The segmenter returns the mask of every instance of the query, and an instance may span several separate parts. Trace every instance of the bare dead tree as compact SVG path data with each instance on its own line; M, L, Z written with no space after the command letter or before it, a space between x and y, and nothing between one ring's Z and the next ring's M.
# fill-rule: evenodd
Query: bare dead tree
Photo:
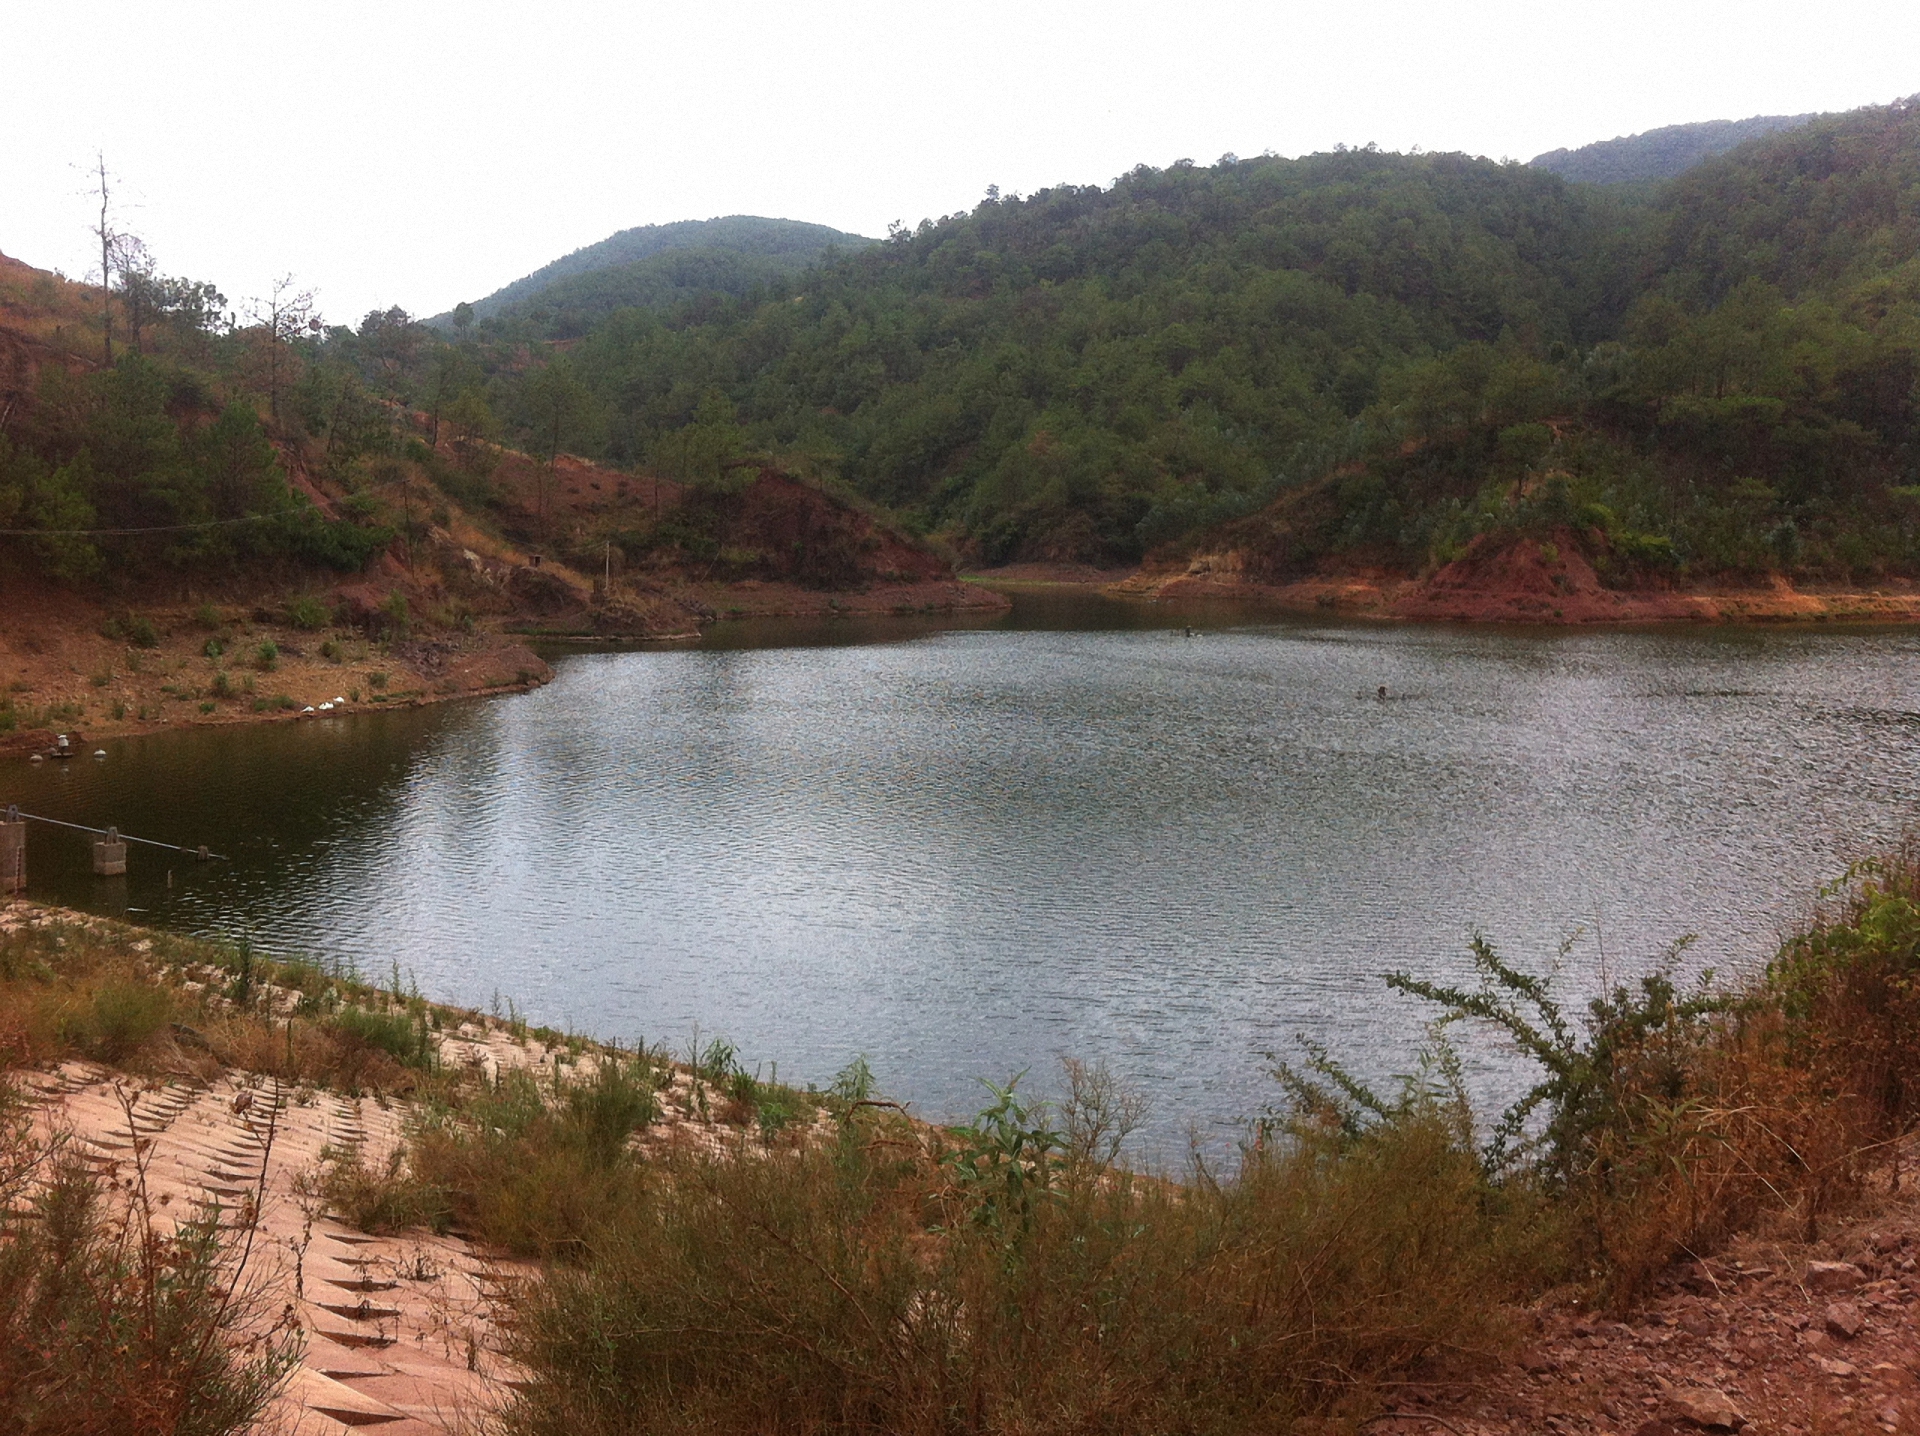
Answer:
M278 402L286 366L282 350L317 322L314 316L315 295L311 289L296 290L293 275L286 274L273 281L268 297L253 301L252 316L266 334L269 405L271 417L277 422L279 418Z
M112 318L111 301L114 244L117 237L110 224L110 178L104 164L104 153L96 150L96 173L99 203L98 221L93 231L98 239L101 252L101 290L102 294L104 359L106 367L111 368L113 364Z

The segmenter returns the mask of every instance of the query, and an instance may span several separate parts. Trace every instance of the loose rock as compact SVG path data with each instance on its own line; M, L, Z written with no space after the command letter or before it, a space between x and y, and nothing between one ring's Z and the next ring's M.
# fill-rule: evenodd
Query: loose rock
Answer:
M1667 1402L1670 1413L1677 1418L1706 1429L1735 1430L1746 1424L1746 1419L1725 1392L1709 1387L1676 1388L1667 1394Z
M1816 1261L1808 1264L1804 1285L1811 1291L1826 1293L1846 1292L1858 1289L1866 1280L1864 1272L1853 1263Z
M1860 1308L1852 1302L1836 1302L1827 1306L1824 1313L1824 1327L1827 1332L1835 1336L1850 1340L1857 1337L1864 1328L1865 1320Z

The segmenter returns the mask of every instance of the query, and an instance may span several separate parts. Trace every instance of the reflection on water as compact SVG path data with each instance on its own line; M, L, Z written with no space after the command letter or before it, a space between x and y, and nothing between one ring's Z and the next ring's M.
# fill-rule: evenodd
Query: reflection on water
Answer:
M1216 612L1188 639L1164 609L1058 610L1024 597L1014 615L965 628L826 625L811 634L749 632L692 650L566 654L551 687L524 697L250 730L190 731L111 745L108 761L0 768L0 797L38 812L233 853L235 863L202 867L136 849L127 880L93 880L78 839L34 830L29 873L37 896L354 960L366 972L410 969L424 991L484 1006L500 993L540 1021L684 1046L696 1022L796 1080L821 1081L863 1051L891 1088L938 1116L972 1109L975 1076L1050 1075L1057 1054L1103 1057L1153 1091L1161 1152L1268 1099L1262 1059L1309 1033L1379 1073L1405 1063L1423 1017L1379 985L1386 969L1460 975L1469 931L1482 928L1512 956L1544 962L1574 926L1599 934L1574 952L1572 981L1591 982L1602 957L1624 972L1690 931L1702 961L1755 962L1847 860L1899 836L1916 793L1920 640L1905 632L1516 633L1230 623Z

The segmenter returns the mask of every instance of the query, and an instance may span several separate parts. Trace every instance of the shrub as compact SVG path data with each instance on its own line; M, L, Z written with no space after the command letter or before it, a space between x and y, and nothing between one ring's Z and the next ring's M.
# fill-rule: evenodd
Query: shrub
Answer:
M378 611L389 629L398 634L404 634L410 626L410 611L407 597L403 592L396 590L388 595L379 606Z
M167 1024L172 1014L172 999L165 989L141 978L124 978L110 981L94 994L89 1005L71 1026L66 1036L90 1056L101 1061L114 1064L125 1062Z
M1618 529L1609 534L1609 542L1613 551L1626 563L1652 569L1672 569L1678 567L1678 557L1672 539L1666 535Z
M152 648L158 645L159 637L152 623L143 616L133 616L128 619L124 626L128 642L139 648Z
M405 1151L395 1148L383 1169L369 1168L357 1147L343 1150L323 1150L321 1173L316 1189L330 1213L363 1231L385 1233L415 1226L432 1226L443 1230L448 1216L444 1195L405 1172Z
M338 1034L365 1047L386 1053L404 1065L424 1071L431 1070L435 1061L437 1049L424 1019L408 1012L379 1012L352 1006L343 1008L332 1018L332 1026Z
M217 631L222 625L221 615L211 603L203 603L195 610L194 621L197 626L206 631Z
M381 1199L441 1225L449 1222L517 1253L552 1258L580 1258L606 1235L609 1223L632 1204L648 1176L627 1145L630 1135L655 1120L654 1072L646 1057L601 1056L589 1077L570 1081L556 1074L549 1092L526 1071L508 1071L470 1098L461 1110L428 1113L411 1131L405 1175L389 1173L387 1180L411 1184L414 1191Z
M1517 1199L1532 1193L1548 1201L1559 1230L1534 1236L1557 1244L1561 1270L1590 1273L1599 1295L1616 1304L1632 1300L1671 1259L1710 1251L1733 1234L1770 1219L1788 1222L1811 1241L1823 1216L1859 1195L1876 1166L1890 1160L1888 1142L1912 1126L1917 1097L1910 1074L1920 1066L1920 1000L1912 996L1912 975L1920 969L1920 850L1910 845L1889 860L1861 865L1847 876L1843 902L1786 943L1761 979L1735 990L1714 990L1709 973L1691 992L1681 992L1670 975L1680 949L1637 983L1601 994L1579 1018L1564 1011L1546 982L1504 962L1483 939L1472 944L1481 985L1471 990L1395 975L1391 985L1441 1006L1445 1019L1491 1023L1542 1071L1540 1079L1496 1124L1480 1161L1488 1187ZM1306 1076L1284 1070L1296 1112L1311 1112L1349 1137L1392 1128L1400 1113L1318 1052Z
M653 1122L657 1114L653 1072L643 1057L624 1062L617 1054L600 1058L590 1079L563 1085L560 1105L564 1134L594 1160L608 1166L625 1153L628 1136Z
M314 631L326 626L330 618L330 612L321 601L310 595L301 595L288 603L286 610L287 621L292 627L305 631Z
M253 659L254 665L259 671L270 672L277 668L279 652L277 645L271 640L265 640L260 643L255 650Z

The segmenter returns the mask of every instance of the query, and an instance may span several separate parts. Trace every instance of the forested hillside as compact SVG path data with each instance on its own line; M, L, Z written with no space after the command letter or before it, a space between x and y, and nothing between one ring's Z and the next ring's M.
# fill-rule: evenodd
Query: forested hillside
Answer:
M1444 560L1489 527L1573 523L1611 535L1608 562L1622 582L1770 569L1839 576L1914 569L1910 450L1916 119L1906 105L1825 118L1739 146L1653 191L1574 184L1544 169L1459 156L1349 152L1137 170L1112 183L987 201L741 295L707 294L622 309L554 347L479 331L392 379L413 396L454 391L533 447L564 446L697 482L743 454L778 455L790 468L833 477L954 543L976 562L1045 558L1124 563L1280 503L1285 568L1347 560L1415 569Z
M0 257L0 563L65 579L111 578L118 583L298 565L355 571L395 536L369 501L329 515L293 486L265 421L291 405L305 312L283 303L260 322L235 326L222 311L226 301L211 285L160 275L142 250L129 251L114 285L113 334L103 332L105 311L99 288L81 286Z
M1063 187L1025 199L997 198L739 298L708 294L699 306L627 308L545 355L477 325L452 347L382 373L370 331L334 336L367 377L426 407L434 394L459 395L540 450L554 443L693 480L741 452L777 453L790 468L833 476L987 560L1033 555L1123 560L1221 517L1251 511L1286 483L1310 476L1393 370L1462 341L1579 344L1607 299L1592 290L1615 225L1613 201L1534 170L1457 157L1346 153L1134 171L1108 189Z
M1915 425L1920 348L1920 110L1902 105L1816 121L1712 159L1661 190L1644 212L1623 218L1589 291L1605 301L1587 313L1587 341L1563 349L1511 336L1496 344L1461 343L1385 377L1382 395L1345 434L1340 459L1232 535L1275 579L1300 574L1337 557L1410 571L1457 557L1480 535L1569 538L1585 546L1605 579L1623 585L1774 572L1850 583L1920 573L1920 452Z
M759 282L806 268L831 248L858 249L873 241L816 224L751 216L731 217L636 227L570 253L479 300L428 321L441 326L492 319L521 322L516 326L541 338L569 337L622 306L668 307L708 292L743 295Z
M1537 156L1529 163L1581 183L1616 184L1673 178L1706 159L1732 149L1748 141L1808 124L1816 116L1804 114L1793 116L1757 116L1738 121L1720 120L1668 126L1632 135L1589 144L1576 149L1560 149Z
M1920 572L1920 475L1913 434L1920 199L1920 117L1906 104L1828 117L1746 143L1658 187L1579 185L1540 167L1371 150L1134 170L1113 183L1001 197L788 273L732 271L688 248L557 281L546 293L582 299L440 331L397 310L271 343L260 326L194 340L219 358L209 394L260 393L266 359L295 358L269 409L303 434L315 465L365 493L363 525L392 524L376 479L398 414L411 414L451 483L485 489L482 458L497 438L551 464L562 450L721 494L765 462L884 506L974 563L1051 558L1113 565L1233 540L1269 576L1360 564L1415 574L1449 562L1486 534L1537 534L1586 546L1609 583L1652 584L1774 573L1852 581ZM621 531L630 552L705 549L666 513ZM27 443L49 477L88 447L37 428ZM183 454L207 443L225 399L179 429ZM138 403L197 413L170 376ZM99 375L78 382L130 393L145 380ZM58 503L10 499L26 526ZM91 479L94 511L112 513L109 490ZM33 494L66 492L36 476Z

